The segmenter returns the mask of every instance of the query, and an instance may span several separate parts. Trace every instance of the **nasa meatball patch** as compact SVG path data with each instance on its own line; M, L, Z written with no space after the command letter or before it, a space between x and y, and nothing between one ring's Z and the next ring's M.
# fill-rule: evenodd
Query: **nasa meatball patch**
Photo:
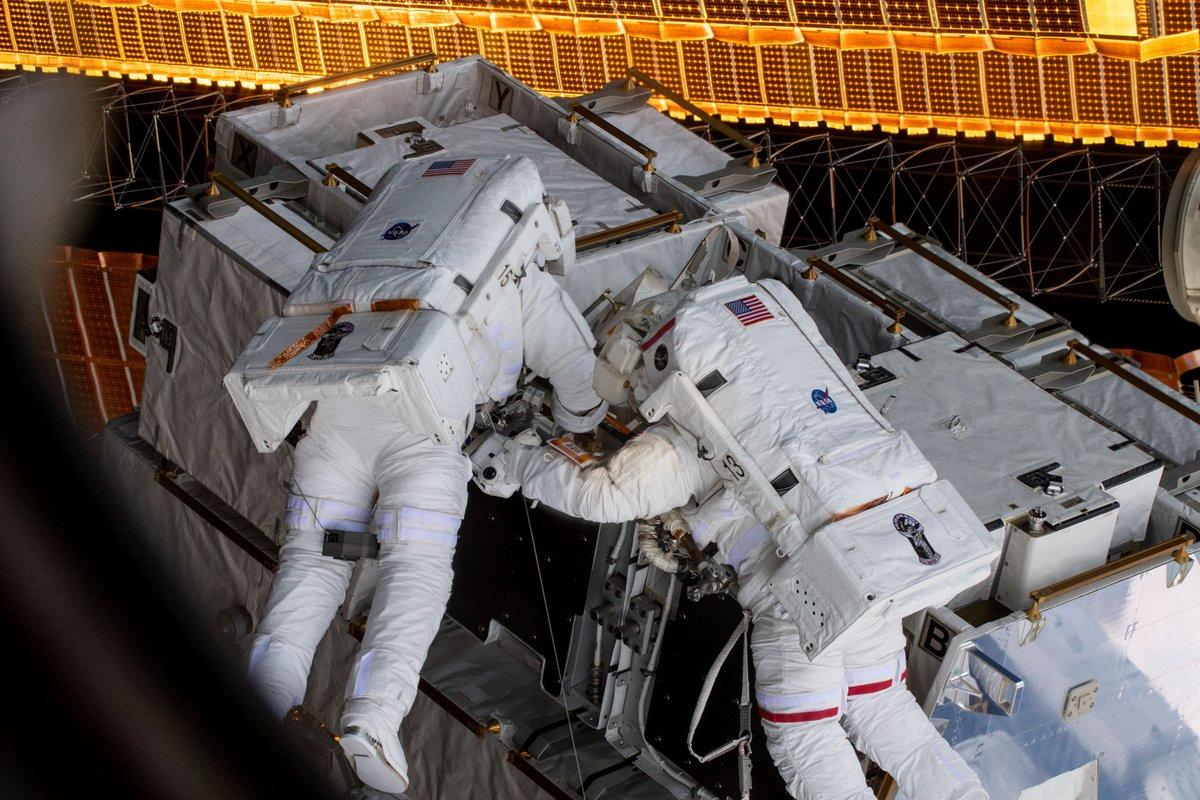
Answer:
M813 389L811 393L811 399L815 407L826 414L834 414L838 409L837 405L830 395L827 389Z
M409 235L420 225L420 221L397 221L387 228L379 239L387 241L395 241L404 239Z

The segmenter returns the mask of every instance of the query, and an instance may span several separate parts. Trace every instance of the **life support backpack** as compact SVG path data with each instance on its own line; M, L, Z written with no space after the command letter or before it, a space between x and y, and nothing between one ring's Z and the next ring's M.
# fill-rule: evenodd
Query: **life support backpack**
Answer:
M523 362L521 301L517 284L526 271L554 261L562 267L574 257L573 230L565 204L547 199L534 163L525 157L500 156L398 164L383 177L351 227L328 252L318 255L285 304L282 314L263 323L224 381L260 452L274 451L314 400L335 397L394 396L396 414L436 442L460 444L470 430L477 403L507 398L514 390Z

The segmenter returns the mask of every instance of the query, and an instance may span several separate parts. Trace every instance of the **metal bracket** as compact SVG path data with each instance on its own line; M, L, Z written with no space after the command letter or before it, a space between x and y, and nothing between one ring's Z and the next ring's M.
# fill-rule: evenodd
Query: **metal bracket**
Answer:
M1010 716L1015 712L1024 688L1024 681L971 644L959 652L944 693L945 698L962 709L974 713Z
M764 167L751 167L743 161L731 160L723 168L697 176L676 175L675 179L703 197L708 197L727 192L736 192L743 193L755 191L770 185L777 173L776 168Z
M161 348L166 351L167 355L165 370L168 374L172 373L175 362L178 344L178 330L176 325L165 318L153 317L147 325L147 335L157 339Z
M274 198L294 200L305 198L308 190L308 179L290 170L294 176L267 175L236 182L249 195L261 201ZM214 219L224 218L232 215L243 206L243 201L232 194L218 191L213 193L211 183L201 183L188 188L187 195L204 214Z
M286 721L300 733L300 738L306 748L322 755L332 761L332 765L336 767L347 788L362 786L361 782L357 778L338 742L338 737L318 718L301 705L296 705L287 714Z
M1055 391L1069 389L1086 381L1096 370L1096 366L1093 362L1077 359L1069 364L1060 353L1056 352L1044 356L1040 362L1022 371L1025 376L1044 389Z
M978 328L963 334L966 339L996 353L1008 353L1019 349L1027 344L1033 337L1036 332L1034 328L1019 321L1009 324L1014 318L1011 312L984 319Z
M569 110L572 106L579 105L599 114L615 113L620 114L633 112L645 106L651 95L651 90L639 86L629 89L627 80L622 78L610 82L594 92L576 97L559 97L554 99L556 103Z
M1099 682L1093 679L1070 689L1065 700L1062 715L1063 721L1072 721L1088 714L1094 710L1099 689Z

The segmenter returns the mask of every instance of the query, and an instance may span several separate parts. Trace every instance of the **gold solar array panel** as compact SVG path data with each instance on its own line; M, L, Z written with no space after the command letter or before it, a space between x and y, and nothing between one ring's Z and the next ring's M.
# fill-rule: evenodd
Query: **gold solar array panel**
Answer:
M277 0L0 0L5 20L0 29L0 68L66 69L101 75L271 87L433 51L443 60L480 53L546 94L584 94L638 66L700 106L723 117L860 127L1073 138L1148 143L1200 141L1196 89L1200 74L1196 0L806 0L420 0L409 4Z

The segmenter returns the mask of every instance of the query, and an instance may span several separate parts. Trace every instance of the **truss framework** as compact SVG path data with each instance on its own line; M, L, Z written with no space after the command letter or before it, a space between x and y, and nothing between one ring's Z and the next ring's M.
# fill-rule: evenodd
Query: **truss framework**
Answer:
M1110 301L1166 302L1161 279L1160 239L1164 204L1171 180L1183 156L1176 150L1110 147L1030 145L1020 142L979 142L956 138L912 137L827 131L797 133L785 128L767 128L770 156L791 196L791 209L785 229L785 245L807 248L831 243L863 225L870 216L903 223L934 239L962 259L1028 297L1052 293Z
M1186 153L1177 148L1031 144L1019 141L900 135L780 126L748 126L743 130L764 144L765 153L792 197L783 243L791 247L811 247L835 242L873 216L904 224L939 241L958 256L1028 297L1051 293L1095 299L1165 303L1159 247L1163 210L1173 176ZM76 182L76 199L109 202L116 208L157 205L180 197L187 185L204 180L211 162L213 122L224 111L265 100L267 96L230 89L130 83L17 73L0 81L0 104L16 92L32 90L47 81L78 80L80 99L93 102L98 118L88 156ZM735 148L697 122L695 131L733 153Z

